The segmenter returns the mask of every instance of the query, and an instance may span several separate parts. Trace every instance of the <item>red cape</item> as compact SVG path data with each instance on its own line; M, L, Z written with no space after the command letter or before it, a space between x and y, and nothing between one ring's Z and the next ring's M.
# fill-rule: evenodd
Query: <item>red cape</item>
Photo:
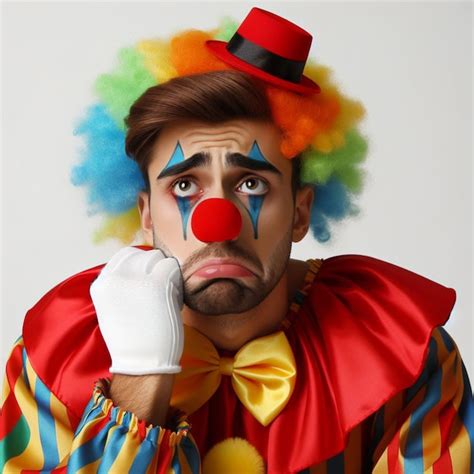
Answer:
M341 452L345 447L348 433L398 392L412 385L421 373L428 350L428 342L434 327L446 324L456 298L456 291L393 264L364 255L341 255L325 259L292 325L285 331L297 361L297 376L295 389L289 402L279 416L265 428L240 404L231 388L229 377L223 377L219 389L205 405L189 416L193 435L203 456L212 445L228 437L243 436L260 451L267 465L267 473L296 472L323 461ZM91 396L94 383L99 377L110 377L110 356L99 329L88 288L104 266L100 265L72 276L49 291L26 315L23 326L23 339L32 367L44 383L67 406L72 425L75 429ZM221 413L232 413L232 417L223 417Z

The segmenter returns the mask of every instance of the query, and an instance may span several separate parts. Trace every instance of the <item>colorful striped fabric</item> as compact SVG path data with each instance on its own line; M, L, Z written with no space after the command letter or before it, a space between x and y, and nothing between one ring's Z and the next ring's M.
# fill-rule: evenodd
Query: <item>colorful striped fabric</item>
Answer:
M174 431L143 423L133 414L113 405L112 399L107 398L108 380L101 379L96 383L80 424L73 431L65 406L50 392L32 370L21 337L15 343L8 360L3 387L0 421L0 472L5 473L113 473L198 473L201 469L201 459L184 417L178 418ZM468 376L457 346L444 328L438 327L433 332L424 369L415 384L392 397L377 411L351 431L344 451L320 464L301 472L307 474L352 474L370 472L374 474L470 474L474 472L474 402Z
M346 448L343 452L319 465L303 471L304 474L352 474L369 472L376 474L474 474L474 402L470 382L458 349L454 341L443 327L434 328L429 345L429 349L424 369L414 384L391 398L375 413L351 431Z
M155 473L173 473L193 474L199 472L200 458L195 444L188 432L189 426L184 417L176 419L176 429L172 431L140 421L134 414L113 405L112 399L105 397L107 380L99 379L94 386L92 395L77 429L73 429L65 406L43 383L34 371L27 356L21 335L15 342L7 362L2 395L0 419L0 473L81 473L123 473L128 472L148 474Z

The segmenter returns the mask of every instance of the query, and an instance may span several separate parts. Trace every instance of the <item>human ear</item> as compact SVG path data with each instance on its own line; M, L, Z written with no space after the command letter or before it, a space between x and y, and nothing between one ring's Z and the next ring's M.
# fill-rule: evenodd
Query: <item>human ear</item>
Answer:
M151 213L149 201L150 196L148 192L140 191L137 198L137 203L140 215L141 226L145 242L148 246L153 246L153 225L151 217Z
M292 236L292 242L298 242L304 238L309 228L311 219L311 209L314 197L314 191L312 186L304 186L296 191L294 216Z

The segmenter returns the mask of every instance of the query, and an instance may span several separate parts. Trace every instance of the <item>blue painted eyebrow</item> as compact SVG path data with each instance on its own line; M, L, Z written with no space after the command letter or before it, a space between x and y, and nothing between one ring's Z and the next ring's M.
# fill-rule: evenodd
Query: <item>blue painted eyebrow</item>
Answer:
M212 157L209 152L200 152L196 153L189 158L185 159L179 140L170 159L165 167L158 176L156 180L180 174L193 168L210 166ZM225 164L227 166L240 167L252 170L258 170L269 171L281 176L283 175L277 168L267 161L261 152L255 140L248 157L238 152L227 152Z

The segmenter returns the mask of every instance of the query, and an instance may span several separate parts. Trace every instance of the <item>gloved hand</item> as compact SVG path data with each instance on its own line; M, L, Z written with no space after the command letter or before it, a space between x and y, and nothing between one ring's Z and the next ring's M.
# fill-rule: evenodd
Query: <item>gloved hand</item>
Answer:
M103 268L101 272L89 289L96 312L100 329L112 359L110 372L134 375L176 373L182 371L179 362L183 351L184 333L181 312L183 305L183 288L182 273L176 258L167 258L160 249L144 250L133 247L126 247L118 251Z

